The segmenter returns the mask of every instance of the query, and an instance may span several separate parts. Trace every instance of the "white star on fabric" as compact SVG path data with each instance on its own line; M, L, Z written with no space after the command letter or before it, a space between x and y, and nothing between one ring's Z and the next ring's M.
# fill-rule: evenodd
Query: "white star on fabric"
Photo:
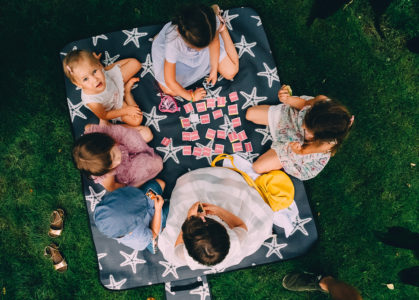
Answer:
M145 125L146 126L150 126L150 125L154 126L157 131L160 132L159 121L163 120L167 118L167 116L163 115L157 115L156 112L156 106L153 106L151 112L149 113L145 113L147 112L143 111L143 116L147 119Z
M163 162L165 162L170 158L171 158L178 164L180 164L179 160L176 153L183 150L183 146L181 146L173 147L172 140L171 138L169 145L165 147L156 147L156 150L163 152L164 154Z
M272 86L273 81L280 81L278 76L277 69L275 66L273 69L270 69L266 63L264 61L263 65L265 69L265 71L263 72L259 72L258 71L257 76L266 76L268 80L268 84L271 89Z
M103 285L109 289L116 290L120 290L122 286L127 280L126 278L125 278L118 282L115 281L113 275L109 275L111 276L109 278L110 282L108 285Z
M132 269L133 273L136 274L136 265L139 264L145 264L146 262L145 260L137 258L138 250L136 250L130 254L128 254L122 251L120 251L120 253L125 259L126 260L119 265L122 266L120 267L129 265Z
M165 267L165 271L163 272L162 277L166 277L170 272L176 279L179 279L176 269L179 268L169 262L165 261L159 261L159 264L163 265Z
M187 128L191 128L193 131L197 130L197 125L201 125L199 115L193 112L191 112L189 116L191 126Z
M73 46L72 50L71 51L77 50L78 49L77 46ZM65 56L68 54L65 52L60 52L61 55Z
M154 78L153 63L152 65L151 55L147 53L146 60L142 65L143 70L141 74L140 75L142 79L147 73L150 73Z
M231 24L231 20L232 20L238 17L239 16L238 14L230 15L229 14L229 10L225 10L227 11L224 11L223 18L225 22L225 24L230 31L234 30L233 29Z
M166 282L165 285L165 291L171 294L171 295L175 295L176 293L171 291L171 282Z
M203 283L203 285L195 289L190 291L189 293L192 295L193 294L198 295L200 296L200 300L205 300L207 296L210 296L209 288L207 283Z
M140 48L139 39L140 38L144 36L148 35L148 33L142 32L138 32L137 28L135 28L131 31L126 30L122 30L124 34L128 35L127 36L127 39L124 41L123 46L126 46L128 43L133 42L137 48Z
M231 121L228 116L228 115L225 114L224 117L224 124L220 125L219 128L220 128L225 131L226 131L226 135L227 135L235 130Z
M88 201L90 201L90 207L92 212L93 212L96 206L101 200L101 199L106 192L106 190L105 189L98 193L97 194L91 186L89 186L89 188L90 194L84 197Z
M312 218L301 219L299 215L297 215L296 219L292 223L292 224L294 227L289 236L293 235L297 230L301 231L304 235L308 236L309 235L304 226L304 225L312 220Z
M262 134L263 136L263 138L261 142L261 145L264 145L267 141L272 140L272 137L268 128L268 126L264 127L266 128L259 128L255 129L255 131Z
M251 18L253 18L259 21L257 22L256 26L261 26L262 24L260 17L261 16L251 16Z
M214 274L218 272L225 272L223 271L227 268L221 268L214 266L208 268L210 268L210 269L203 272L205 274Z
M256 96L257 90L257 89L255 86L252 90L251 94L248 94L242 91L240 91L240 93L244 98L245 96L246 101L241 108L242 109L244 109L250 106L254 106L259 104L258 103L263 101L267 99L267 97L265 96Z
M206 90L207 92L206 97L205 95L205 99L211 98L215 98L215 99L220 96L219 95L222 89L221 85L220 87L219 87L215 90L210 89Z
M98 256L98 260L99 270L102 270L103 269L101 264L99 260L102 258L107 256L107 253L98 253L97 258Z
M68 97L67 100L70 113L72 123L73 122L76 116L77 116L83 119L87 119L87 118L80 110L80 109L83 105L82 101L75 105L74 106Z
M209 143L205 146L199 143L196 143L196 147L203 148L203 147L207 147L211 148L211 155L209 156L196 156L196 160L202 159L203 158L207 159L209 165L211 165L213 153L213 149L212 148L214 143L214 139L211 139Z
M96 46L99 38L100 39L108 40L108 37L106 35L102 34L97 36L92 37L92 41L94 46Z
M248 161L253 162L254 158L258 157L260 155L256 153L246 152L237 152L237 155Z
M246 52L253 57L255 57L255 55L251 49L253 47L257 44L256 42L248 43L246 41L244 35L241 36L241 41L238 43L234 43L235 47L239 49L239 53L238 54L239 58Z
M103 61L104 65L107 66L115 62L116 62L116 60L121 56L118 54L112 57L110 55L108 52L109 51L105 51L105 59Z
M263 246L265 246L269 249L266 255L267 258L273 254L275 254L281 259L283 259L283 255L280 252L281 249L286 247L289 244L277 244L277 241L275 233L273 236L272 234L272 239L271 243L265 242L264 241Z

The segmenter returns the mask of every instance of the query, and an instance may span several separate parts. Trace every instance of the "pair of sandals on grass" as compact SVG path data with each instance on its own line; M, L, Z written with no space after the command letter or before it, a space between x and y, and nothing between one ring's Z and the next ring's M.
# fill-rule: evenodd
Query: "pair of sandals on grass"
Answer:
M51 243L49 246L45 247L44 252L44 256L50 259L53 263L54 269L58 272L62 273L66 271L68 267L67 268L67 263L61 254L58 249L59 248L55 243ZM63 230L64 218L64 211L61 209L57 209L52 212L50 218L50 228L48 234L51 238L56 238L60 236Z

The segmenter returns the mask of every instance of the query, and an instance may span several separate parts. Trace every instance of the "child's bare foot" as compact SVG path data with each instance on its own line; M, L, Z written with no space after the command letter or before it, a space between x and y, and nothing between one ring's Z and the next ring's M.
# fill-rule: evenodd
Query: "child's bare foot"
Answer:
M132 77L132 78L128 80L129 81L125 84L124 88L126 93L127 92L130 92L133 86L137 81L138 83L140 79L137 77Z

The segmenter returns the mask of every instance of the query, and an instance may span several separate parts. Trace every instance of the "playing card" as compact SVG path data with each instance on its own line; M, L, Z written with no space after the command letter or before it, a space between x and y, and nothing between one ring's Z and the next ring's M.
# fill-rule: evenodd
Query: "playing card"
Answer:
M226 132L223 130L217 130L217 138L221 139L225 139L226 137Z
M234 152L238 152L243 151L242 143L240 142L236 143L233 143L232 146Z
M243 130L238 133L238 137L240 141L243 141L247 139L247 136L244 130Z
M209 124L210 122L210 118L209 114L203 114L205 115L201 115L200 118L201 124Z
M238 108L237 104L233 104L235 105L229 105L228 108L228 114L231 115L237 115L238 113Z
M206 133L206 138L209 139L214 139L216 134L216 131L212 129L209 128Z
M231 92L229 95L230 101L233 102L237 101L239 100L237 92Z
M172 140L166 137L164 137L161 142L161 144L165 145L163 146L168 146L170 143L171 141Z
M183 146L182 154L185 156L188 156L192 154L192 146Z
M214 119L217 119L222 117L223 115L222 109L217 109L219 110L216 110L212 112Z
M237 127L241 126L241 121L240 117L236 117L238 118L235 118L231 120L232 122L232 124L234 128Z

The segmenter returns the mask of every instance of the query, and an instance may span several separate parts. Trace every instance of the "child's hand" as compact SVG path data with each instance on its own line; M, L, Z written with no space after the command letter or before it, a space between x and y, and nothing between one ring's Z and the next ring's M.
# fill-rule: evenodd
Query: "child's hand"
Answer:
M290 96L289 91L286 85L282 85L281 89L278 92L278 97L281 102L289 105L290 101Z
M132 88L135 83L140 81L141 80L137 77L132 77L132 78L128 80L129 81L125 84L124 88L125 90L125 94L126 93L132 92L131 91Z
M218 76L217 75L217 70L213 71L211 69L211 71L208 78L207 77L207 82L212 84L214 86L216 84Z
M204 209L207 214L215 215L219 215L218 214L220 207L217 206L213 204L207 203L202 203Z
M136 106L131 105L127 105L124 109L126 115L141 116L142 114L142 113L141 109L138 106L134 105Z
M303 154L303 149L302 145L298 142L290 142L289 145L292 151L297 154Z
M194 92L193 90L193 101L197 101L201 100L206 96L206 92L204 88L197 88L197 90L196 88Z
M204 217L206 214L206 212L198 212L198 208L200 203L199 200L192 205L188 211L187 218L191 217L192 216L197 216Z
M155 209L157 210L157 209L161 210L164 203L164 200L161 195L156 195L153 200L154 200Z

